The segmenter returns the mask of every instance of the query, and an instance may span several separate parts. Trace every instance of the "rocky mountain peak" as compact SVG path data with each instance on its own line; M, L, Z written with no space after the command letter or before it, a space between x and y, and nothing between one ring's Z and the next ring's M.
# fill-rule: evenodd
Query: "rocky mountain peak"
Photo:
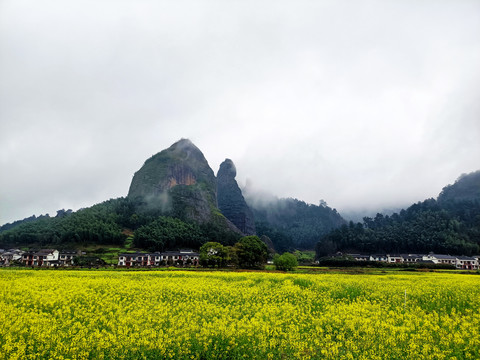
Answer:
M216 206L216 179L213 171L210 167L202 152L188 139L181 139L166 149L149 158L135 174L129 189L128 197L137 199L149 210L156 210L182 218L194 220L202 222L210 220Z
M220 166L217 176L217 194L218 206L220 210L228 220L229 220L243 233L247 235L256 234L253 213L246 203L241 190L238 185L235 179L236 175L236 169L234 164L231 159L226 159Z
M236 175L236 168L232 160L227 158L222 163L217 174L217 178L223 178L223 177L235 179Z

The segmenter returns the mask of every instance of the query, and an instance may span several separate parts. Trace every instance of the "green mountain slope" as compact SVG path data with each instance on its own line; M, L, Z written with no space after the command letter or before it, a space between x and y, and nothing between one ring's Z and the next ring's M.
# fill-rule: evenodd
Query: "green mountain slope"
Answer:
M330 231L346 223L345 221L337 211L325 205L321 206L306 203L296 199L289 198L283 199L273 198L266 201L256 201L255 198L248 197L247 201L252 209L255 217L256 223L257 234L268 236L272 241L276 250L280 252L295 249L305 249L309 250L314 249L315 245L321 237Z
M353 222L329 233L320 240L316 247L318 256L324 256L337 251L371 253L427 253L431 251L455 255L474 255L480 253L480 198L478 190L480 186L480 171L466 175L462 175L453 185L446 186L437 199L430 199L414 204L406 209L389 216L378 214L373 218L365 217L362 223L353 224Z

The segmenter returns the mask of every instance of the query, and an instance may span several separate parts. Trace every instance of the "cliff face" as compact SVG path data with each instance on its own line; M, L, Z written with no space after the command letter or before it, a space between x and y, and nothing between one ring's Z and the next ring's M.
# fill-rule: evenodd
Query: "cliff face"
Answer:
M252 235L256 233L254 219L252 212L246 203L241 191L235 179L236 175L236 167L230 159L226 159L220 166L217 176L217 192L218 206L223 215L228 219L243 233L246 235Z
M158 210L166 214L188 220L194 220L198 222L210 222L214 216L218 212L216 204L216 179L213 172L201 151L190 141L186 139L182 139L167 149L151 157L144 164L135 174L129 189L128 197L138 200L142 204L141 208L149 210Z

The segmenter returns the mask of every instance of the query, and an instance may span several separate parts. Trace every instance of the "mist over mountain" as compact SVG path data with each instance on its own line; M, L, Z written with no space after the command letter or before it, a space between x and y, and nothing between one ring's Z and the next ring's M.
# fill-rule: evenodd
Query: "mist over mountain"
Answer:
M378 213L385 215L391 215L399 212L404 208L399 206L392 208L381 208L375 209L367 208L352 210L342 210L341 213L342 217L347 221L362 222L364 217L374 217ZM406 204L408 205L404 207L408 207L411 204Z
M347 223L336 210L327 206L326 202L322 201L320 205L313 205L297 199L289 198L278 198L270 194L264 192L251 190L248 187L244 189L247 202L253 211L258 236L259 235L269 237L277 251L289 251L295 249L313 249L315 245L321 237L333 229L337 228Z
M456 180L454 184L449 185L443 188L437 199L441 203L455 202L470 201L480 201L480 170L469 174L463 174Z
M321 238L316 247L317 256L325 256L339 251L346 252L381 253L426 253L430 252L445 253L455 255L474 255L480 253L480 170L472 173L460 176L454 184L445 187L436 199L428 199L412 205L407 208L389 215L378 213L373 217L364 217L362 222L356 223L352 222L332 231Z

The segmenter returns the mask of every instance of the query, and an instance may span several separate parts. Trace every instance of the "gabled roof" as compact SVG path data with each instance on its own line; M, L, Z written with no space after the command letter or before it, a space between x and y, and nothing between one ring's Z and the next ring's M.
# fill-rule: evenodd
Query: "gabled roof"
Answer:
M58 252L61 254L77 254L77 251L73 250L62 250Z
M434 260L425 260L421 259L420 261L419 259L419 263L436 264L432 261Z
M465 256L457 256L456 258L459 260L474 261L475 259L476 258Z
M134 257L143 256L147 256L150 254L146 253L122 253L120 254L119 255L119 256L123 256L127 257L125 256Z
M401 256L405 259L419 259L424 257L422 255L412 254L402 254Z
M54 249L42 249L40 250L34 254L38 255L47 255L51 254L57 250Z
M449 255L435 254L429 254L430 257L435 257L437 259L450 260L454 260L457 258L454 256Z

